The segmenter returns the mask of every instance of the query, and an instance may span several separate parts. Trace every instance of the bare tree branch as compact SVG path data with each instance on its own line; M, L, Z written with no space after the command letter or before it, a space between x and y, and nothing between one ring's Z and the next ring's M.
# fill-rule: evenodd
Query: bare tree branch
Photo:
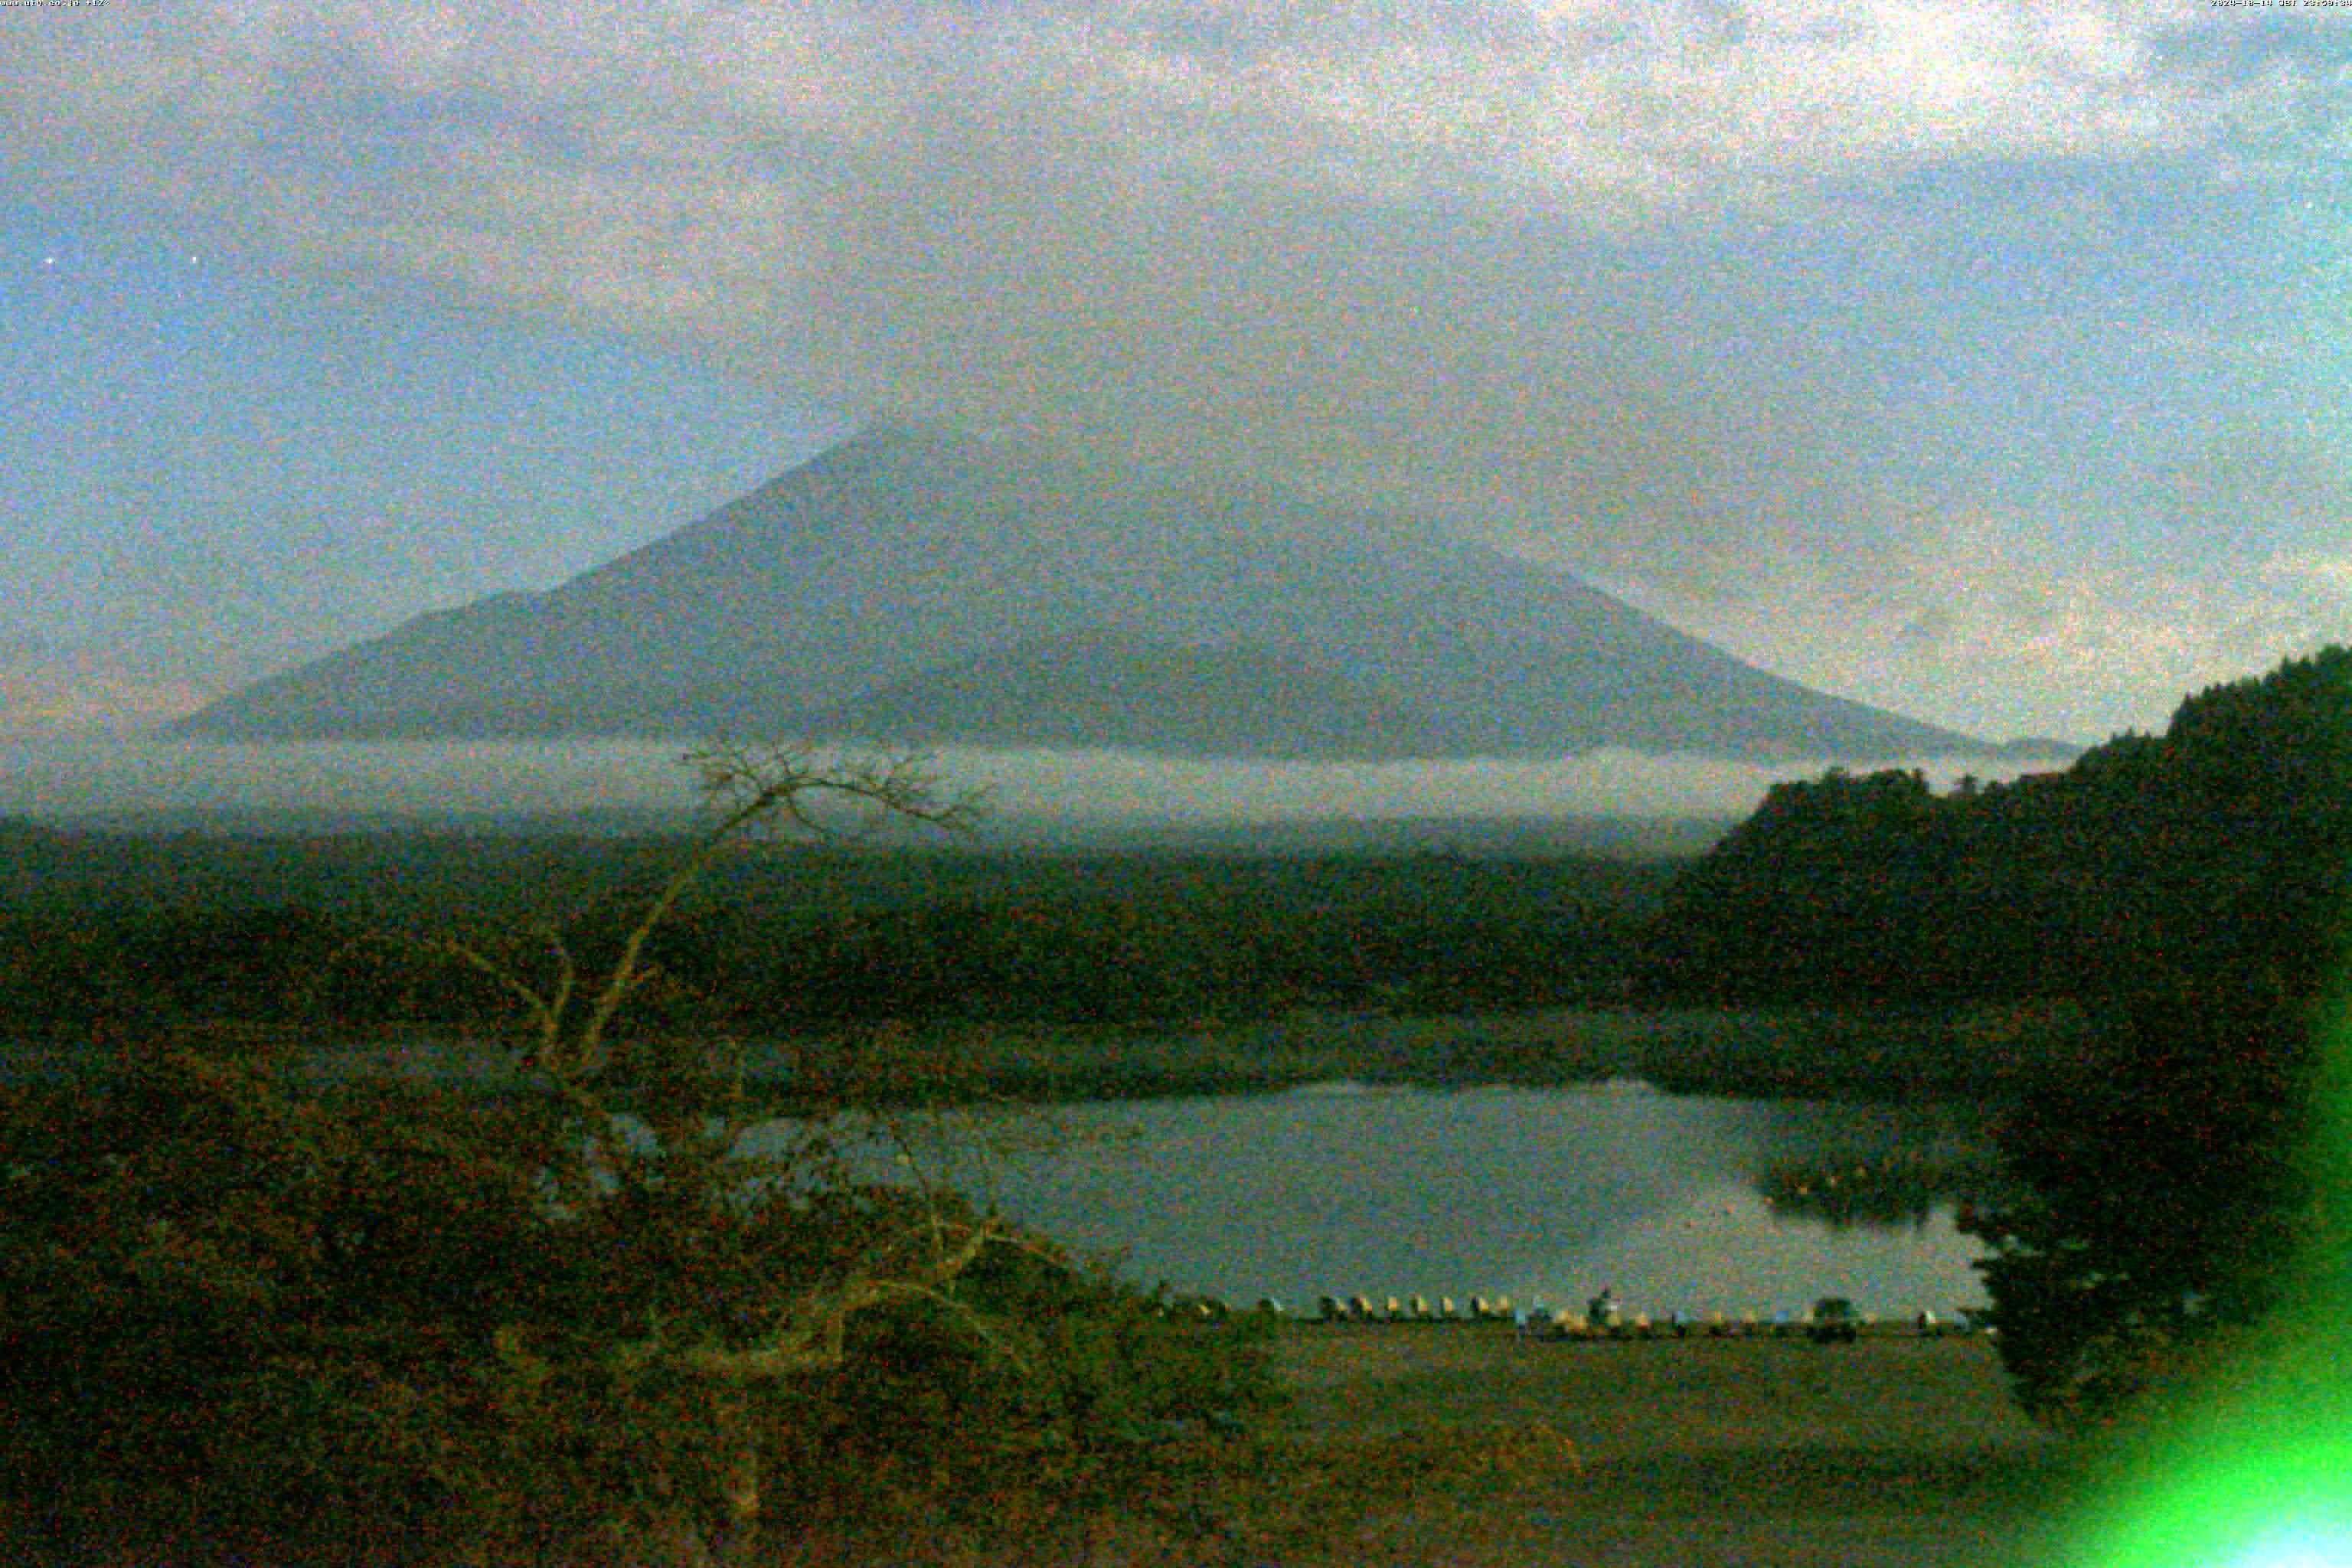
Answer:
M688 753L709 818L628 922L616 953L600 967L584 966L552 923L536 927L554 967L543 983L485 947L448 935L421 945L488 978L521 1008L530 1040L521 1062L554 1089L585 1134L588 1167L562 1150L546 1152L575 1217L584 1219L618 1193L658 1186L681 1196L688 1224L739 1203L764 1162L734 1157L748 1129L742 1046L730 1038L692 1042L681 1072L667 1058L657 1070L617 1042L625 1004L654 977L647 944L720 859L763 829L811 841L838 842L899 821L959 831L975 821L980 801L971 794L945 799L915 759L819 764L809 751L720 741ZM1010 1224L991 1215L973 1220L952 1192L912 1161L911 1201L881 1203L875 1214L879 1235L857 1256L823 1279L775 1282L755 1314L765 1329L751 1345L732 1343L714 1323L683 1331L649 1298L641 1333L604 1346L618 1369L666 1366L712 1384L710 1416L729 1459L725 1492L737 1524L760 1513L760 1454L740 1400L744 1384L818 1373L842 1363L849 1323L861 1314L907 1300L935 1300L993 1341L975 1312L948 1290L992 1245L1023 1246ZM642 1117L655 1136L647 1148L625 1137L609 1097L616 1080L643 1091ZM802 1146L821 1150L821 1183L842 1192L855 1178L821 1132ZM605 1210L633 1224L652 1223L624 1210Z

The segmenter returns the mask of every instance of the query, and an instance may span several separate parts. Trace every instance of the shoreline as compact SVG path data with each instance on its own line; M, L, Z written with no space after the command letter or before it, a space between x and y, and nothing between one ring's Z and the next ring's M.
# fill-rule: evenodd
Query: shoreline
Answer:
M789 1099L791 1057L810 1047L845 1052L880 1038L903 1059L934 1062L946 1102L1066 1103L1281 1092L1348 1083L1387 1089L1570 1088L1636 1081L1665 1093L1757 1099L1987 1100L2018 1094L2079 1036L2079 1020L2062 1005L2023 1006L1748 1008L1609 1006L1412 1016L1332 1009L1245 1020L1204 1019L1160 1024L849 1026L744 1040L747 1088ZM188 1036L234 1052L298 1058L310 1083L326 1089L374 1080L501 1090L524 1087L499 1042L446 1029L365 1029L363 1040L315 1045L317 1037L363 1031L197 1021L184 1026ZM100 1049L53 1037L0 1044L0 1080L68 1079L105 1067Z

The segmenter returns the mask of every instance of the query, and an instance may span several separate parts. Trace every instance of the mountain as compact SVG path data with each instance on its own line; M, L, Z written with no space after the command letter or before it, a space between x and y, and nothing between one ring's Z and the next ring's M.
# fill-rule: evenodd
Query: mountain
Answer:
M804 722L811 734L866 736L916 742L964 742L1064 748L1105 747L1172 754L1391 758L1444 756L1452 749L1446 727L1294 654L1239 646L1191 647L1139 640L1099 631L1000 647L813 712Z
M884 426L846 441L673 534L545 593L509 593L433 616L226 697L174 725L175 734L236 739L713 734L1128 748L1186 754L1354 758L1572 754L1605 745L1758 759L1997 755L1998 747L1771 677L1559 572L1354 510L1237 486L1202 489L1116 463Z

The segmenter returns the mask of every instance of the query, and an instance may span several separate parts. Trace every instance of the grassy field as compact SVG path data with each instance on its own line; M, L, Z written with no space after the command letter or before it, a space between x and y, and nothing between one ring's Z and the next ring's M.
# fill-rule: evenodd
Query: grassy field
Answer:
M1979 1338L1870 1338L1850 1347L1791 1341L1534 1342L1497 1326L1344 1325L1302 1327L1285 1335L1279 1352L1298 1434L1322 1442L1367 1443L1441 1434L1465 1452L1496 1437L1548 1428L1564 1438L1559 1463L1532 1466L1467 1510L1436 1498L1373 1516L1320 1558L1400 1564L1726 1565L1992 1565L2058 1561L2055 1514L2072 1474L2067 1448L2030 1425L2010 1402L1990 1343Z
M1279 1331L1276 1354L1293 1403L1279 1430L1230 1451L1171 1456L1161 1479L1108 1499L1075 1526L1066 1517L1028 1537L964 1531L783 1542L762 1568L838 1568L885 1562L939 1568L1053 1564L1064 1568L2008 1568L2062 1564L2064 1509L2082 1466L2076 1451L2030 1425L2010 1402L1990 1343L1979 1338L1876 1337L1848 1346L1769 1340L1574 1342L1522 1339L1507 1325L1300 1325Z
M2082 1466L2075 1450L2029 1425L2010 1402L1990 1344L1980 1338L1868 1337L1851 1346L1769 1339L1584 1342L1523 1339L1506 1324L1349 1324L1282 1327L1273 1347L1290 1405L1275 1428L1252 1437L1180 1439L1092 1502L1028 1514L1017 1484L985 1522L916 1511L862 1529L783 1530L723 1562L747 1568L2003 1568L2062 1564L2062 1510ZM149 1532L138 1547L94 1546L72 1560L103 1568L176 1563L286 1568L320 1559L230 1549L221 1541L158 1552ZM542 1568L646 1568L715 1561L641 1540L629 1547L531 1557ZM384 1568L423 1562L408 1549L361 1550L333 1561Z

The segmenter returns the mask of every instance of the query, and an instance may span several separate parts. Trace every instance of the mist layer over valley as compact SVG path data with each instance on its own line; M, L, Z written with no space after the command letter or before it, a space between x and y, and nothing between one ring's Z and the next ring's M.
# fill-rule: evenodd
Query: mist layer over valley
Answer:
M376 826L397 822L537 821L590 831L637 826L693 809L697 800L682 742L658 740L290 742L236 745L195 741L59 739L0 745L0 813L50 824L271 830ZM1089 838L1164 827L1205 831L1224 825L1337 825L1446 821L1500 823L1604 819L1716 825L1749 813L1775 781L1811 776L1831 764L1818 761L1773 765L1609 750L1558 760L1475 758L1382 763L1185 759L1108 750L1066 752L949 747L923 753L944 789L986 791L981 838ZM2024 764L1989 764L1982 759L1916 759L1938 786L1962 775L2012 777Z

